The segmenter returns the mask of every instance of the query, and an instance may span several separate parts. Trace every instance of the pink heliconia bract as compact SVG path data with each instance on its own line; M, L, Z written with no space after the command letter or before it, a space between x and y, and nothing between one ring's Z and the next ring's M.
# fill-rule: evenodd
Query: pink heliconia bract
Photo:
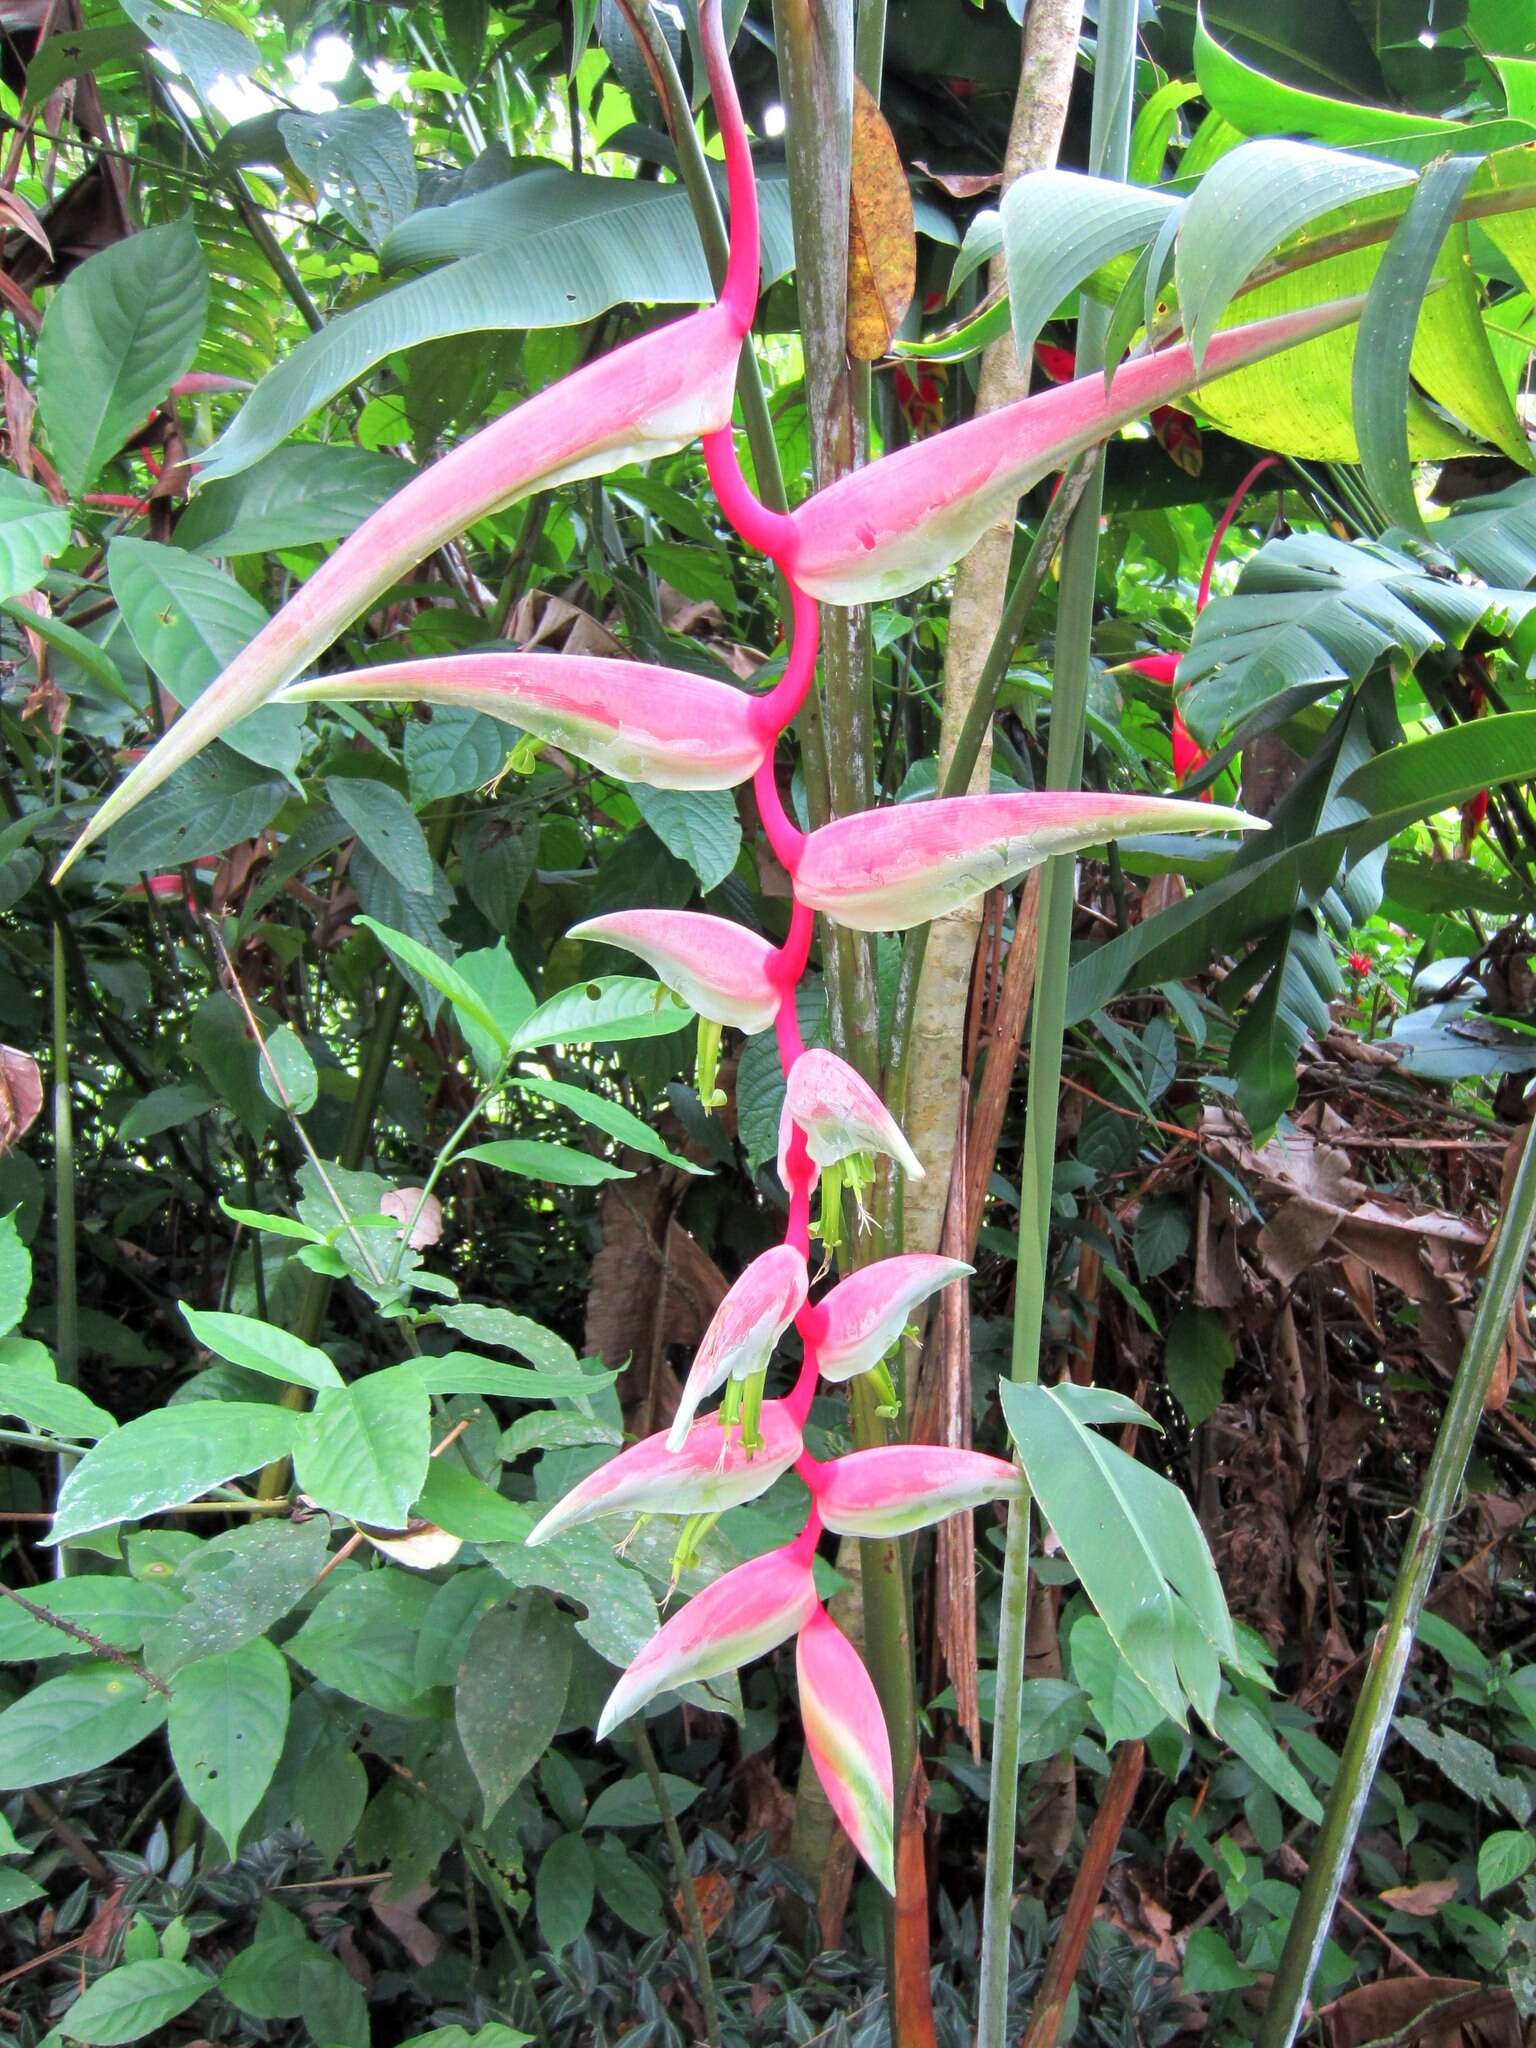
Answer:
M840 818L812 833L803 845L795 875L796 898L845 926L868 931L899 931L944 915L991 888L1007 883L1051 856L1134 834L1263 828L1264 822L1240 811L1167 797L1043 791L1012 794L983 794L902 804Z
M550 1508L525 1541L539 1546L566 1529L604 1516L718 1514L758 1497L798 1460L803 1449L800 1423L782 1400L764 1401L758 1419L759 1446L752 1454L743 1448L738 1431L726 1428L715 1418L700 1419L688 1432L680 1451L670 1448L667 1434L651 1435L620 1453L581 1481Z
M850 1453L818 1468L815 1483L816 1506L825 1527L840 1534L881 1538L900 1536L991 1500L1023 1498L1026 1483L1019 1469L1005 1460L964 1449L916 1443L898 1444Z
M914 1309L945 1285L970 1275L974 1269L963 1261L931 1254L904 1254L875 1262L845 1277L813 1306L804 1322L804 1334L815 1346L820 1377L830 1382L843 1382L878 1365L896 1342Z
M764 702L724 683L651 664L550 652L465 654L373 667L296 684L280 692L280 701L382 701L425 702L475 710L522 729L622 779L678 790L721 790L752 778L773 741L759 708Z
M697 1594L643 1647L624 1672L605 1705L595 1732L600 1740L662 1692L723 1673L779 1647L803 1627L818 1606L812 1571L812 1546L803 1539L734 1568Z
M1198 368L1187 343L1130 359L1117 368L1108 398L1099 372L1049 388L886 455L812 495L790 515L786 560L796 581L809 595L840 606L887 600L909 593L946 572L998 518L1011 518L1019 495L1131 421L1203 384L1356 320L1364 301L1351 298L1227 329L1213 337Z
M801 1053L790 1068L780 1124L778 1160L780 1179L788 1186L787 1157L792 1132L797 1127L804 1133L811 1161L819 1168L831 1167L857 1154L879 1153L893 1158L910 1178L924 1178L924 1169L901 1130L874 1090L843 1060L826 1049L813 1048Z
M688 1441L693 1418L700 1403L730 1378L746 1380L765 1369L773 1350L807 1299L808 1275L805 1257L794 1247L785 1243L757 1257L732 1285L716 1311L693 1359L666 1442L671 1451L681 1451Z
M755 312L759 278L758 213L746 134L727 61L718 0L703 0L699 21L714 103L727 153L733 239L719 302L630 341L516 406L423 471L362 523L179 717L92 816L57 871L61 875L82 852L187 761L301 672L412 567L474 523L539 490L676 451L730 423L739 354Z
M776 973L779 950L755 933L733 921L698 912L643 908L606 914L574 925L568 935L621 948L643 959L678 996L702 1018L754 1035L772 1027L785 991Z
M820 1605L801 1629L797 1643L797 1677L801 1717L809 1752L834 1813L868 1867L888 1892L895 1892L893 1767L888 1731L877 1694L860 1656Z

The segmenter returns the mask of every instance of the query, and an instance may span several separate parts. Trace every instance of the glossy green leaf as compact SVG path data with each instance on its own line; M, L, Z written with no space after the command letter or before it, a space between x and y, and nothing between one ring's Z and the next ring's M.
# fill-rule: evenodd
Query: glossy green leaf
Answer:
M294 1116L304 1116L315 1105L319 1091L318 1070L304 1042L290 1026L283 1025L266 1038L259 1052L258 1077L263 1091L273 1103Z
M1111 259L1150 241L1169 214L1178 212L1183 202L1167 194L1070 171L1047 169L1020 176L1005 193L1000 210L1016 349L1021 363L1029 360L1041 330L1057 308L1082 281Z
M166 1700L119 1663L91 1662L33 1687L0 1714L0 1792L24 1789L81 1775L109 1762L156 1731L166 1717Z
M328 776L324 787L329 801L372 855L391 872L400 887L416 894L432 892L436 871L425 835L409 803L390 784L370 778Z
M166 50L199 94L205 98L221 79L241 79L261 64L261 53L253 42L226 23L159 0L123 0L123 10L156 48Z
M1210 107L1246 135L1257 136L1276 131L1340 145L1364 144L1399 135L1421 136L1428 132L1459 133L1460 124L1414 112L1362 105L1291 86L1250 66L1210 35L1203 19L1197 21L1194 52L1198 83Z
M69 2039L96 2048L114 2048L114 2044L133 2043L154 2035L216 1987L212 1978L190 1965L161 1956L121 1965L95 1980L59 2018L59 2031Z
M71 1469L60 1491L51 1540L60 1543L102 1527L194 1501L213 1488L290 1453L300 1419L289 1409L257 1403L196 1401L153 1411L134 1419L100 1441Z
M572 1633L570 1625L545 1598L526 1598L487 1612L474 1631L455 1686L455 1721L461 1743L481 1791L485 1821L488 1825L549 1745L563 1718L570 1674Z
M321 113L288 113L278 116L278 127L295 167L337 213L375 249L380 249L392 229L413 211L417 194L417 173L410 131L402 114L391 106L340 107Z
M1273 1792L1306 1819L1318 1824L1322 1819L1322 1807L1297 1767L1280 1747L1260 1710L1240 1695L1226 1691L1218 1701L1213 1722L1214 1732L1238 1755Z
M668 1035L693 1022L694 1014L660 983L628 976L611 976L574 984L538 1007L517 1030L513 1045L519 1050L558 1044L610 1043Z
M259 1638L240 1647L187 1664L177 1672L168 1718L168 1735L172 1758L186 1793L233 1853L238 1846L241 1832L268 1787L281 1756L288 1723L290 1690L286 1660L270 1642Z
M26 1309L32 1278L32 1261L30 1252L20 1235L16 1214L12 1212L0 1218L0 1333L8 1333L13 1329Z
M223 1312L197 1310L182 1302L180 1309L198 1343L222 1359L269 1377L316 1391L342 1385L341 1376L325 1352L279 1328L257 1318Z
M67 544L70 534L69 511L55 505L41 486L9 471L0 472L0 598L9 598L36 587L47 561Z
M1187 1308L1179 1311L1169 1326L1166 1339L1165 1364L1168 1386L1193 1428L1208 1419L1221 1401L1225 1376L1234 1362L1233 1343L1221 1316L1209 1309Z
M541 1936L550 1951L557 1956L583 1933L590 1917L595 1897L595 1875L588 1846L579 1834L566 1834L553 1841L540 1859L535 1886L535 1908Z
M310 1414L301 1418L294 1449L295 1481L300 1490L328 1511L387 1529L403 1529L424 1481L431 1447L430 1412L427 1390L413 1364L378 1369L350 1385L323 1390Z
M240 475L200 487L176 524L174 546L204 555L235 556L340 539L350 533L411 477L410 467L392 455L335 444L301 444L280 448Z
M658 790L644 784L627 785L643 820L670 851L692 868L704 892L717 888L734 869L741 847L741 829L733 791Z
M117 1427L114 1417L74 1386L58 1380L54 1361L42 1346L24 1338L11 1337L0 1341L0 1413L21 1419L29 1427L74 1442L91 1442L110 1433Z
M473 1021L504 1054L508 1047L507 1036L487 1004L451 963L408 934L387 926L370 916L362 915L355 921L370 931L402 968L412 971L447 998L464 1017Z
M634 1178L633 1172L606 1160L564 1145L541 1140L495 1140L464 1150L459 1157L557 1185L589 1187L617 1179Z
M127 537L115 538L108 547L108 577L127 630L143 660L182 706L193 703L267 622L266 609L218 566L182 549ZM229 728L223 743L250 761L288 775L296 768L302 747L303 708L273 704L263 706Z
M1485 1899L1523 1876L1536 1861L1536 1838L1529 1830L1523 1828L1516 1830L1503 1830L1488 1836L1480 1845L1477 1858L1477 1876L1479 1897Z
M608 1785L595 1797L586 1816L586 1826L593 1828L658 1828L661 1824L660 1810L649 1777L637 1774ZM703 1787L690 1780L665 1772L660 1775L668 1804L674 1816L685 1813L702 1793Z
M518 1091L556 1104L622 1144L691 1174L701 1175L710 1172L669 1148L644 1119L607 1097L567 1083L519 1075L514 1084Z
M576 1371L578 1364L577 1355L566 1340L527 1317L510 1310L479 1304L457 1304L440 1310L440 1320L474 1342L511 1350L542 1371Z
M349 1697L387 1713L408 1715L418 1710L418 1690L414 1674L416 1644L426 1611L438 1589L429 1581L396 1567L336 1580L285 1647L290 1655L317 1678Z
M214 1536L189 1553L178 1566L171 1588L152 1588L182 1596L173 1612L145 1632L145 1660L157 1674L171 1679L183 1665L239 1649L269 1631L305 1599L325 1563L331 1528L323 1516L301 1520L262 1517Z
M490 1394L514 1399L546 1401L588 1397L613 1383L616 1373L582 1371L572 1361L569 1367L558 1365L537 1369L514 1366L465 1351L453 1351L438 1357L422 1358L415 1366L428 1390L435 1395Z
M193 359L202 335L208 300L208 279L202 251L189 221L181 220L135 233L92 256L69 274L50 303L37 344L37 399L55 466L71 493L84 491L101 467L145 421Z
M108 835L105 844L104 879L109 882L128 882L223 851L266 830L291 793L286 781L217 743L187 763Z
M1294 231L1347 202L1412 183L1411 174L1396 167L1278 138L1243 143L1210 169L1186 204L1177 243L1175 270L1181 314L1197 358L1202 355L1227 306L1249 273ZM1251 298L1244 300L1243 319L1255 318L1258 309Z
M31 1603L61 1617L114 1649L136 1650L147 1633L173 1616L182 1604L178 1596L164 1583L93 1573L30 1588L25 1595ZM62 1632L12 1602L0 1602L0 1662L44 1661L62 1657L87 1657L93 1654L92 1645Z
M1401 526L1418 532L1424 528L1413 484L1408 432L1409 374L1420 311L1440 254L1476 165L1474 157L1452 156L1429 166L1378 267L1360 317L1353 378L1354 418L1366 480L1386 512Z

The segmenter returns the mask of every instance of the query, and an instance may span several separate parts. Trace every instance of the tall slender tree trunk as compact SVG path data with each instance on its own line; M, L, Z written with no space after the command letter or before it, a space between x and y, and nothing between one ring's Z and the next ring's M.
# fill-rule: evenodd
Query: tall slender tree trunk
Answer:
M916 998L906 1111L906 1130L928 1173L904 1189L904 1249L933 1252L939 1243L947 1200L959 1100L964 1009L982 911L980 901L932 925ZM1059 152L1075 68L1082 11L1081 0L1032 0L1026 16L1020 79L1004 166L1004 190L1023 173L1054 166ZM950 614L943 683L940 770L942 780L1004 611L1016 524L1011 514L984 534L959 567ZM990 346L981 360L977 412L991 411L1028 394L1029 366L1019 364L1011 331ZM985 790L991 770L990 740L982 747L969 786ZM993 262L993 284L1004 281L1001 258Z

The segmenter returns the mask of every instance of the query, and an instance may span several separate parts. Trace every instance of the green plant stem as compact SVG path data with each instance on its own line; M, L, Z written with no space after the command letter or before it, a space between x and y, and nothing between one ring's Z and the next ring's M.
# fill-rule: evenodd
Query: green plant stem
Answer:
M1045 1303L1051 1205L1076 863L1067 856L1048 862L1041 893L1038 962L1032 1017L1025 1145L1022 1171L1011 1372L1016 1381L1037 1380ZM1009 1948L1021 1746L1020 1720L1025 1666L1031 1509L1028 1498L1016 1502L1009 1513L1002 1590L986 1857L977 2048L1002 2048L1006 2038ZM1074 789L1081 784L1104 466L1097 454L1063 540L1046 782L1053 789ZM1096 175L1122 180L1126 173L1134 98L1136 0L1106 0L1101 11L1089 162ZM1076 334L1079 375L1101 368L1108 310L1084 296Z
M637 1715L628 1725L654 1796L677 1875L682 1909L693 1954L710 2048L719 2048L721 2033L718 2001L708 1950L708 1941L690 1871L682 1835L666 1791L656 1754L641 1716Z
M1428 1595L1536 1232L1536 1126L1529 1126L1511 1195L1499 1224L1488 1273L1425 1475L1387 1612L1369 1656L1367 1670L1270 1992L1258 2048L1289 2048L1301 2025L1311 1981L1323 1951L1413 1646L1418 1618Z

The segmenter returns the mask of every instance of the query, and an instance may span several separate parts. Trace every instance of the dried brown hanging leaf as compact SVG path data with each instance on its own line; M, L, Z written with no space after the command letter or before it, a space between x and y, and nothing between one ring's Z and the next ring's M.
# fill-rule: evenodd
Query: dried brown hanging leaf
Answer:
M15 1048L0 1044L0 1154L7 1152L18 1142L38 1116L42 1107L43 1091L40 1069L34 1056Z
M916 278L916 245L910 190L892 132L871 92L855 80L853 120L846 338L849 355L857 361L873 361L885 354L914 294Z

